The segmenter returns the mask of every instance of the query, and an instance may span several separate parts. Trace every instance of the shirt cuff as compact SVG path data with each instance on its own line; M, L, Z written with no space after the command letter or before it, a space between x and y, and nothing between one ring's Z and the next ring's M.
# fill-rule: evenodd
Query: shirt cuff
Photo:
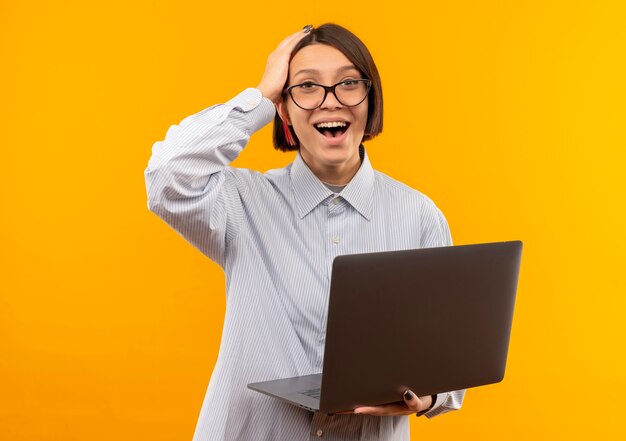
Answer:
M272 101L262 95L261 90L254 88L247 88L229 101L225 103L226 108L231 109L235 109L241 112L248 114L251 125L250 129L250 133L254 133L272 121L275 115L276 109Z
M449 393L445 392L447 393L441 393L437 394L437 399L436 399L434 404L433 405L425 415L428 416L429 414L437 409L443 405L446 401Z

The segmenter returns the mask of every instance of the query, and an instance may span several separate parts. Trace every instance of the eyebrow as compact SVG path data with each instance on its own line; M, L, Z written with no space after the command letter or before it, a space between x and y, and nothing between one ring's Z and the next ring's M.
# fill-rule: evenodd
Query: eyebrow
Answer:
M295 77L302 74L316 74L320 73L320 71L315 69L302 69L300 70L294 74L294 78ZM355 66L351 65L347 65L340 67L336 72L341 73L346 71L353 70L358 71L358 70Z

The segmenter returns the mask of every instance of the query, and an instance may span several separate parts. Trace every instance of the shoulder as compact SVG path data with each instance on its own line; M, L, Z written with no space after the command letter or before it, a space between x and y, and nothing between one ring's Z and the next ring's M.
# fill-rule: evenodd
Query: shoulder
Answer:
M420 191L394 179L383 173L375 171L379 202L386 210L401 216L403 222L417 225L421 237L420 242L422 247L440 246L452 244L447 220L442 211L431 198Z
M432 199L421 192L380 172L376 171L376 180L382 204L391 212L400 213L404 222L415 223L420 234L419 244L421 248L426 248L452 245L452 237L448 226L448 222L442 212Z
M433 200L420 191L401 182L379 171L375 170L375 177L377 185L382 196L390 198L406 204L407 203L420 209L437 210L438 209Z
M292 162L286 166L281 168L272 169L265 172L264 176L266 180L273 181L282 180L286 179L290 179L290 171L292 166Z

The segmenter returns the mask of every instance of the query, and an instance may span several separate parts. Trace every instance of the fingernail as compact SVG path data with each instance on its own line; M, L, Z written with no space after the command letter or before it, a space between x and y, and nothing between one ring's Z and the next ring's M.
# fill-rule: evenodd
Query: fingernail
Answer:
M307 25L303 27L304 33L310 33L313 28L313 26L311 25Z
M409 401L409 400L413 399L414 395L410 390L407 390L404 394L404 396L405 400Z

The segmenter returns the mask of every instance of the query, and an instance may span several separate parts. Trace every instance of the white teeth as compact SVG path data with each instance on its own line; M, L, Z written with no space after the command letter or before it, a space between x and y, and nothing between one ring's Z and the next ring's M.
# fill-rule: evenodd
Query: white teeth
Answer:
M323 122L315 125L316 127L321 128L343 127L347 126L348 125L344 122L340 121L335 121L337 122Z

